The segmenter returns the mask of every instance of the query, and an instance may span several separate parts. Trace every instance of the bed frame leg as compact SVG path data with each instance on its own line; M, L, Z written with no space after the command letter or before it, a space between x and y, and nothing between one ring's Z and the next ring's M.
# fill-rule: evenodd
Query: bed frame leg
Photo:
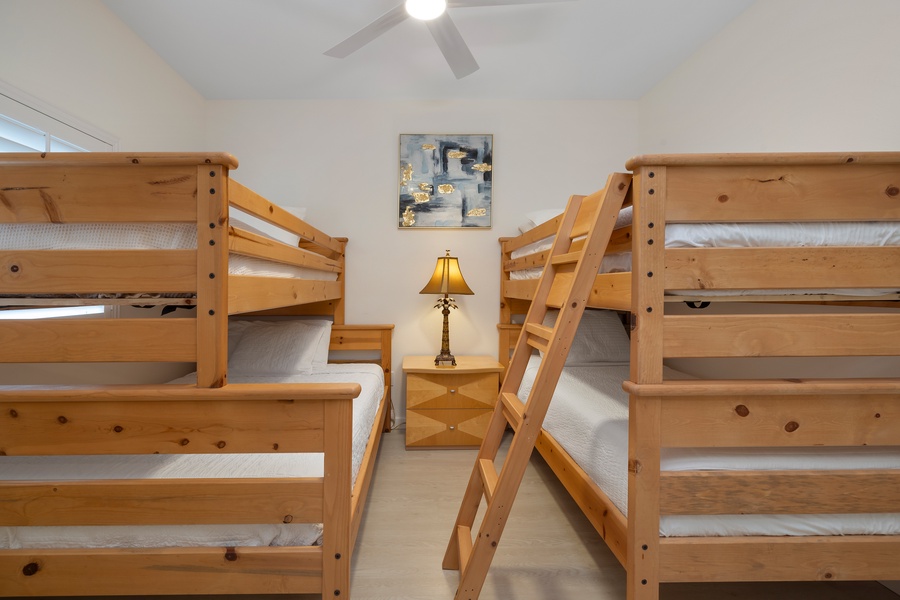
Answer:
M628 480L628 525L626 562L627 578L627 600L659 600L659 509L660 459L659 442L661 402L659 398L632 396L630 398Z

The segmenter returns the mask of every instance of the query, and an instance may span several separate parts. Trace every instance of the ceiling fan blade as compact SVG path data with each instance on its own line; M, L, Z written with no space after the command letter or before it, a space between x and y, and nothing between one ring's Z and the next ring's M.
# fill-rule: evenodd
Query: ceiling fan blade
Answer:
M478 70L479 66L454 23L446 11L439 17L426 23L434 39L457 79L461 79Z
M343 58L351 54L369 43L390 29L407 19L408 15L403 2L401 4L387 12L348 38L323 53L326 55L337 58Z
M492 6L520 5L531 4L543 4L567 2L577 1L575 0L448 0L448 7L453 8Z

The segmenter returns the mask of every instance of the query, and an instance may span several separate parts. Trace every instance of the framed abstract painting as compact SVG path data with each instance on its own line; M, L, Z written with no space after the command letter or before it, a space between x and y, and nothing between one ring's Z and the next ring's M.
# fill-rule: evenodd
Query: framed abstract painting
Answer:
M492 195L492 134L445 135L429 134L401 134L399 153L399 227L404 229L427 228L490 228Z

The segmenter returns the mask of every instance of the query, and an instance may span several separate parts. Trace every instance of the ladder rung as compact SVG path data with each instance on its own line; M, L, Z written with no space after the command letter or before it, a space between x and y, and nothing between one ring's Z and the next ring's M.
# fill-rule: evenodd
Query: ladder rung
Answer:
M471 534L471 528L464 525L458 525L457 530L457 540L459 551L459 571L461 576L463 575L467 567L472 554L473 544Z
M524 414L524 405L520 399L513 393L506 392L500 395L500 401L502 402L504 415L508 423L517 431L522 423Z
M536 349L546 354L549 344L540 338L536 338L529 336L526 339L526 343L531 347Z
M550 340L552 336L553 328L551 327L536 323L529 323L524 325L525 330L530 334L534 335L548 341Z
M551 257L550 262L554 265L571 264L576 263L581 258L582 252L568 252L570 253L556 255Z
M544 325L535 323L529 323L524 326L526 337L526 341L528 345L543 352L546 352L553 333L553 329Z
M479 468L485 496L487 502L490 502L493 497L496 488L498 477L493 461L488 459L479 459Z

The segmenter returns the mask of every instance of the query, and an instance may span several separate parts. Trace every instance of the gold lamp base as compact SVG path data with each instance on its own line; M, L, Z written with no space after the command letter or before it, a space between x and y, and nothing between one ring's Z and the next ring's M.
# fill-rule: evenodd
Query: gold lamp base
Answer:
M442 307L443 320L442 343L441 352L435 357L435 366L456 366L456 361L454 356L450 353L449 346L449 320L450 308L457 308L452 298L445 295L444 298L440 299L435 307Z
M448 352L446 354L442 352L442 353L436 356L435 361L435 366L456 366L457 364L454 356Z

